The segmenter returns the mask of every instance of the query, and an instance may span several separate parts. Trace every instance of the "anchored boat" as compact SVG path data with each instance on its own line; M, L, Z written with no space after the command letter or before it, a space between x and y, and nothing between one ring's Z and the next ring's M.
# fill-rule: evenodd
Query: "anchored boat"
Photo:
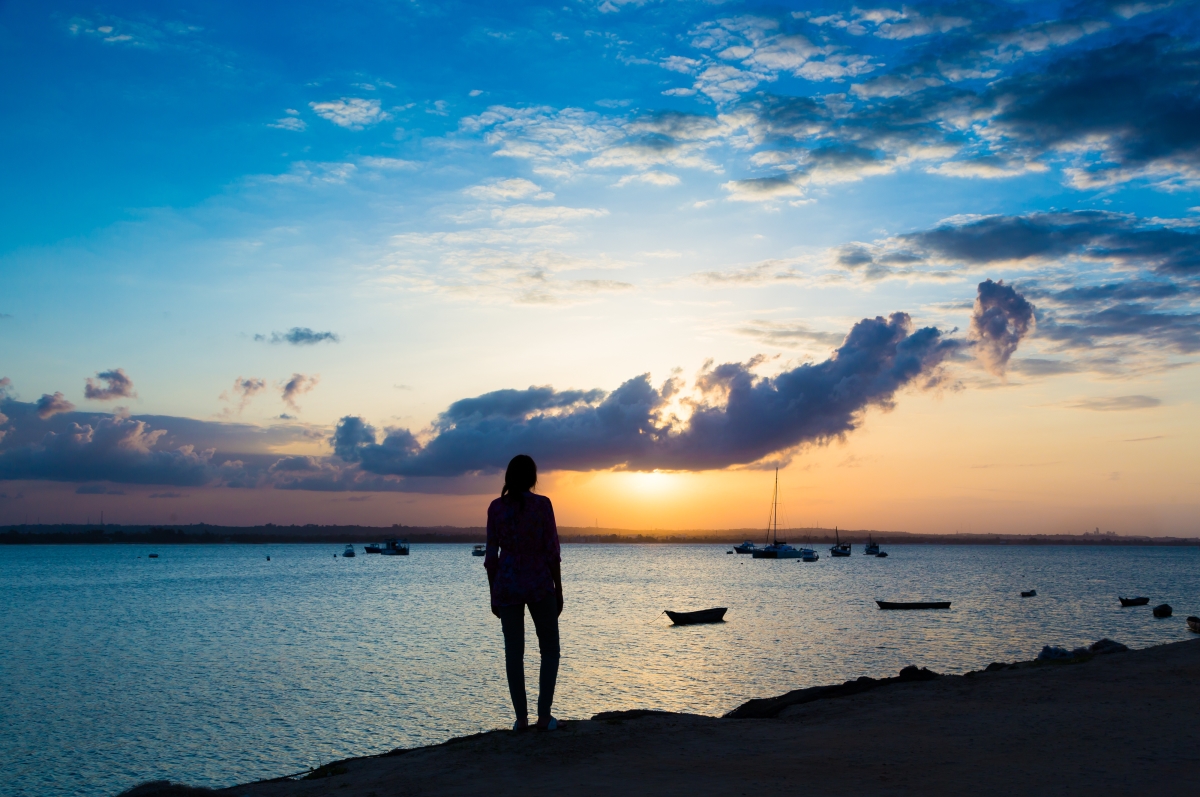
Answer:
M385 555L400 555L405 556L409 555L409 544L407 540L399 540L394 538L390 538L385 541L384 547L380 554Z
M474 545L471 554L473 556L480 557L486 555L486 545Z
M783 559L802 558L804 554L801 550L789 545L784 541L778 540L778 500L779 496L778 475L778 468L776 468L775 483L768 529L768 534L771 539L771 543L763 548L756 548L751 552L754 559Z
M707 623L723 622L723 618L728 608L724 607L688 612L673 612L668 610L665 612L675 625L685 625Z
M835 525L835 545L830 548L830 555L834 557L849 557L851 554L851 543L840 543L840 535Z
M912 610L935 609L950 609L951 601L900 602L877 601L876 602L881 610Z

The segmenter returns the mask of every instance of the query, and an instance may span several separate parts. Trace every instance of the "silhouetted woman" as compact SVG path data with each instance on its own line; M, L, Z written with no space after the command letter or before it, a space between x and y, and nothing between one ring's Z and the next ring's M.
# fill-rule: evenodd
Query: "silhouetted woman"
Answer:
M560 567L560 548L552 506L549 499L531 492L537 481L536 465L531 457L522 454L514 457L508 465L502 495L490 504L488 511L486 556L484 562L490 584L492 613L501 619L505 648L505 664L510 693L516 716L514 731L528 728L528 714L524 674L524 613L527 605L537 634L541 656L537 728L553 731L558 726L551 713L560 656L558 622L564 603Z

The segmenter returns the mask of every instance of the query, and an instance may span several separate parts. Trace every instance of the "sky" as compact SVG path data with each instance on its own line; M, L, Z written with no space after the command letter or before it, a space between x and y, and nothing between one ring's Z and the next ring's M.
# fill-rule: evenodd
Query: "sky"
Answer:
M784 525L941 532L1200 534L1200 379L1200 10L1195 2L740 3L627 1L270 3L10 2L0 5L5 122L0 132L0 523L136 523L481 525L511 455L532 454L561 525L633 529L765 528L778 468Z

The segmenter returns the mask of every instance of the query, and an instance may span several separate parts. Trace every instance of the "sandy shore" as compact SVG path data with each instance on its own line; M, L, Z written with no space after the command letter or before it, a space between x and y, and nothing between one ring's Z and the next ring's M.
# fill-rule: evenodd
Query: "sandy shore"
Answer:
M855 694L854 686L819 695L808 690L781 701L755 703L757 714L777 714L771 719L735 719L668 713L575 721L552 733L494 731L434 746L329 764L314 779L259 782L216 792L187 789L174 794L216 794L255 797L438 795L776 795L806 793L822 795L960 794L983 795L1200 795L1200 639L1105 656L1073 664L1033 665L911 682L889 681ZM166 791L142 787L147 795Z

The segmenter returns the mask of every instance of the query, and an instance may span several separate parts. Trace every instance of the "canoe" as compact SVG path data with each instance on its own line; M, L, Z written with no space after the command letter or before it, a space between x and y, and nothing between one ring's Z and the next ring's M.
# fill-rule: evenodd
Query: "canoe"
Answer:
M1140 606L1147 605L1149 601L1149 597L1141 597L1129 598L1119 597L1119 601L1123 607Z
M1190 631L1200 633L1200 617L1190 616L1185 620Z
M1021 591L1021 597L1034 597L1037 595L1036 590L1031 590L1027 591Z
M665 612L675 625L684 625L706 623L722 622L727 609L722 607L689 612L674 612L669 610Z
M876 602L881 610L909 610L932 609L949 609L952 602L946 601L942 602L938 601L916 602L895 602L881 601L877 600Z

